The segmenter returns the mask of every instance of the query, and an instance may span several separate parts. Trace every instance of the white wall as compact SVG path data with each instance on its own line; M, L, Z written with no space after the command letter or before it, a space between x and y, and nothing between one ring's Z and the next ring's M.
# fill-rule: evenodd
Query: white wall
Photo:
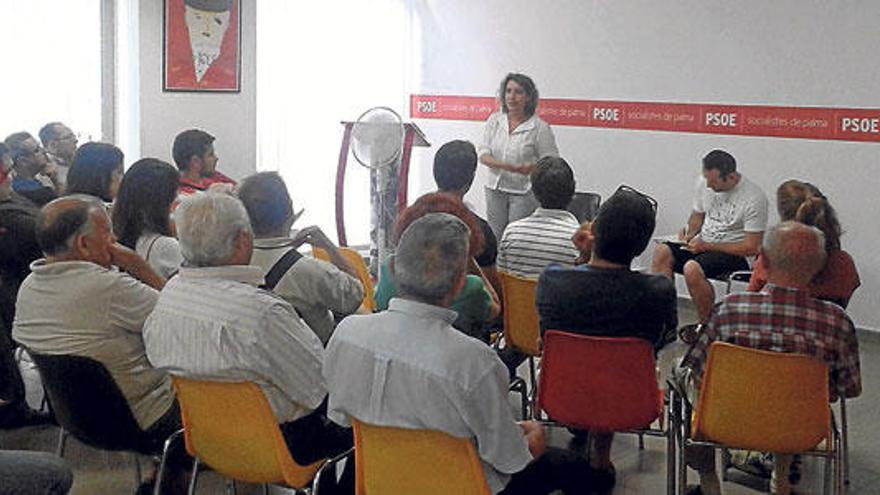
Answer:
M139 55L140 157L156 157L173 163L171 155L172 142L177 133L188 128L201 128L215 136L215 150L219 158L218 170L236 179L254 172L256 156L256 29L256 1L242 1L241 59L242 63L241 93L162 93L162 57L163 1L140 1L139 6Z
M493 0L478 2L455 0L409 0L420 21L422 51L412 93L433 94L492 95L506 71L519 71L532 75L544 97L705 103L760 104L791 106L876 107L880 62L876 55L876 19L880 18L880 2L863 1L846 4L798 0L725 2L720 0L663 2L645 0L622 2L573 0L546 2L523 0ZM622 182L650 193L661 203L657 232L671 232L682 225L689 211L691 185L699 170L701 156L715 147L725 148L737 158L741 171L773 196L777 185L786 178L803 178L818 185L837 209L845 230L844 246L855 258L863 283L848 308L858 326L880 330L880 297L880 237L875 216L880 209L880 148L879 144L685 134L556 126L555 131L560 151L576 170L580 190L599 191L605 198ZM412 195L432 188L430 165L434 150L445 141L455 138L480 139L480 123L418 120L435 147L414 152ZM467 199L482 207L482 179L478 180Z

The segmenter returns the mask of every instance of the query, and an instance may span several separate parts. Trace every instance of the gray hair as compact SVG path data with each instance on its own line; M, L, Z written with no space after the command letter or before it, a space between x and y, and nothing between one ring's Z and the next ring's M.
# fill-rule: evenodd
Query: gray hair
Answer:
M206 192L191 195L183 199L174 214L181 252L187 266L195 267L216 266L223 264L233 253L235 246L235 239L242 231L252 235L251 227L246 210L238 199L227 194Z
M784 221L768 229L763 239L762 250L771 270L784 273L793 278L809 281L823 268L827 257L825 249L825 236L819 229L796 221Z
M469 246L470 231L466 224L453 215L445 213L431 213L420 218L411 224L401 235L394 259L393 280L400 295L430 303L438 303L452 291L458 280L465 272Z

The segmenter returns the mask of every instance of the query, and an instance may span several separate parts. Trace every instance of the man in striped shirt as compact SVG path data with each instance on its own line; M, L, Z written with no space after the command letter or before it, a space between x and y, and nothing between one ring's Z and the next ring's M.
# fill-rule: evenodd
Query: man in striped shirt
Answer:
M537 278L547 265L554 263L566 266L573 266L579 254L571 239L580 225L574 215L565 209L572 199L575 188L575 181L572 170L563 158L547 156L539 160L530 176L532 190L540 205L532 215L509 224L502 235L497 263L498 269L519 276Z
M325 415L327 390L321 373L324 351L319 337L299 318L289 302L259 287L263 282L263 268L249 265L253 249L253 233L246 210L238 198L210 191L184 198L175 213L178 237L185 262L179 273L167 283L143 329L147 356L153 366L172 375L220 381L250 381L260 386L274 414L291 455L302 466L346 451L352 444L351 432L330 422ZM353 473L348 468L339 486L322 487L321 493L348 493L346 486L353 488Z

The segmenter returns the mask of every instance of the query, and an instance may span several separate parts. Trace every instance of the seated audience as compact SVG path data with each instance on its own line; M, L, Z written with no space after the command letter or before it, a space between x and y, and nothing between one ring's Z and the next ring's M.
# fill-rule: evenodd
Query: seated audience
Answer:
M163 161L152 158L145 158L135 162L123 176L112 212L114 230L121 244L135 250L150 266L154 271L166 279L178 272L182 259L179 244L174 235L174 228L170 217L172 206L177 196L179 173L174 167Z
M116 197L124 171L124 156L122 151L110 143L91 142L83 145L77 150L72 164L67 174L67 181L65 194L87 194L98 198L105 203L109 204L113 202Z
M72 165L77 148L78 141L76 136L70 128L60 122L52 122L43 126L40 130L38 134L43 146L47 151L50 159L54 162L57 167L57 173L59 181L64 185L70 166Z
M216 170L218 159L215 153L214 146L215 137L204 131L197 129L191 129L182 132L175 137L172 149L172 156L180 172L179 193L184 196L200 191L205 191L210 188L228 191L235 185L235 181Z
M620 337L636 337L648 340L658 351L667 340L663 337L671 331L673 336L677 325L677 303L674 283L664 275L644 274L631 270L631 261L645 250L655 228L656 203L653 199L623 185L601 207L594 221L586 226L586 238L582 245L587 250L588 264L572 268L552 264L541 274L537 288L536 301L542 334L548 330L559 330L586 335ZM591 466L614 474L615 470L610 458L612 434L595 433L592 441Z
M589 468L587 461L574 453L545 447L543 428L535 421L515 422L507 399L508 377L506 368L490 348L462 334L451 326L457 315L447 307L464 286L468 260L472 257L467 240L472 234L464 222L449 213L433 213L421 217L410 225L401 236L389 268L400 296L391 300L389 310L371 315L352 315L341 322L329 344L323 370L329 393L328 411L331 420L347 426L354 419L375 425L436 430L458 437L473 438L483 467L483 472L492 493L517 494L545 494L561 488L565 494L587 493L606 478Z
M785 221L792 220L817 227L825 236L826 263L810 282L808 289L813 297L835 303L845 309L853 293L860 285L858 272L851 256L841 248L840 238L842 231L835 211L821 191L812 184L795 180L788 180L780 185L777 191L777 208L781 220ZM749 291L758 291L767 283L767 276L762 264L756 263L748 288Z
M35 227L36 218L39 211L38 207L12 190L9 178L12 162L5 145L0 141L0 429L4 429L44 423L48 421L47 415L37 413L29 408L25 399L25 389L19 368L14 358L15 345L11 335L14 316L16 296L20 285L30 272L29 264L42 256L36 240Z
M31 273L23 282L18 295L13 331L14 339L29 350L43 354L84 356L102 363L114 379L140 427L159 444L181 427L180 416L169 376L152 366L147 358L141 333L145 320L153 309L164 282L135 252L116 243L106 211L102 204L88 196L67 196L48 203L37 217L36 236L45 258L32 262Z
M464 197L469 191L474 180L477 166L477 155L474 145L470 142L459 140L455 140L446 143L440 147L434 157L433 168L433 175L439 192L453 194L464 202ZM469 205L464 203L473 214L483 236L484 241L482 251L474 256L475 261L500 297L501 293L501 287L496 268L497 250L497 239L487 221L475 213Z
M12 187L14 191L30 200L37 205L41 206L58 197L61 187L61 183L57 176L57 167L49 161L46 152L28 132L18 132L7 137L5 143L12 159L14 176L12 182ZM47 180L49 185L44 184Z
M498 265L499 270L523 277L537 278L546 266L552 262L567 266L573 266L578 255L578 251L571 240L580 225L574 215L566 210L574 194L575 188L575 181L572 169L563 158L549 156L539 159L530 176L532 192L540 205L530 216L511 223L505 229L499 246Z
M326 421L324 399L327 393L321 373L324 350L320 340L300 319L291 305L273 294L257 287L263 282L262 268L248 265L253 251L253 236L246 210L238 199L226 194L205 193L184 198L175 212L178 236L185 263L178 274L168 282L145 326L144 335L148 357L153 365L170 373L207 379L252 381L261 387L278 421L293 458L303 466L343 452L352 446L351 431Z
M0 450L0 495L64 495L68 493L73 481L73 473L64 460L55 455L45 452L9 450Z
M763 191L737 171L735 158L723 150L713 150L703 158L702 178L697 181L692 210L685 229L678 233L679 242L668 242L659 244L655 247L652 271L672 277L674 272L682 273L701 322L705 321L710 315L699 308L711 308L715 297L714 291L708 278L724 278L734 271L750 269L746 258L757 254L767 222L768 201Z
M310 226L299 230L290 238L291 228L297 217L294 212L291 199L283 179L276 172L263 172L244 178L239 187L238 196L246 208L255 237L253 255L249 263L260 267L266 280L265 288L280 296L292 305L307 324L326 345L336 325L335 315L346 316L358 310L364 299L364 289L354 269L339 253L338 249L318 226ZM324 249L330 257L330 263L301 255L296 249L303 244L308 244L315 248Z
M762 292L731 293L716 307L699 338L682 361L682 366L691 369L697 389L710 343L717 341L777 352L799 353L814 356L829 365L829 391L832 402L840 395L849 398L862 394L858 343L853 323L838 305L813 298L809 292L809 284L826 262L826 240L820 230L794 221L785 221L769 229L764 239L758 262L767 275L767 283ZM708 495L720 494L720 485L715 471L714 452L711 448L696 448L688 452L689 465L700 473L702 493ZM792 455L777 453L771 491L779 495L790 493L788 470Z
M456 311L457 316L452 325L469 336L488 342L487 325L500 314L500 301L491 283L474 260L474 256L482 252L484 240L481 230L474 216L461 201L458 197L444 193L430 193L422 196L412 205L399 214L395 229L396 239L399 243L400 237L410 224L427 214L434 213L447 213L455 216L461 220L469 227L470 235L468 269L464 287L456 295L450 303L450 309ZM390 274L390 258L382 261L379 272L379 279L375 293L377 310L382 311L388 309L390 300L398 295L399 290Z

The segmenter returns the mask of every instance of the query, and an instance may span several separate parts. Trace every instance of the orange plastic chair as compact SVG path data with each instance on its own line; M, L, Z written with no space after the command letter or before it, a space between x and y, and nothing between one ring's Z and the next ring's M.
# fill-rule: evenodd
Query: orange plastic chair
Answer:
M303 467L294 461L281 434L277 421L263 392L256 384L249 382L223 382L198 380L174 376L172 378L180 407L187 453L196 458L196 467L201 461L222 475L240 481L261 484L284 484L304 493L310 493L312 480L325 462L321 461ZM195 467L189 493L194 492L198 471Z
M502 284L503 306L504 338L505 342L524 354L528 355L531 391L531 395L534 396L536 387L535 357L542 353L538 343L540 333L538 315L535 300L537 280L518 276L502 272L498 272Z
M667 439L667 464L675 465L675 438L671 423L666 429L649 429L650 425L659 418L662 427L663 421L661 414L664 409L664 392L658 389L653 348L648 341L637 338L594 337L548 329L544 335L542 366L537 395L537 411L546 413L552 421L544 424L572 427L593 432L628 432L640 435L645 435L663 437ZM670 494L674 488L674 471L668 471L669 480L667 487Z
M375 312L374 285L367 266L362 256L354 249L347 247L339 247L338 250L341 256L347 260L355 269L359 279L364 287L364 299L361 308L364 312ZM321 248L313 248L312 253L313 257L320 260L330 262L330 257L328 252Z
M835 468L835 486L838 493L842 490L842 459L839 434L831 416L828 388L828 368L824 363L812 357L798 354L764 351L716 341L710 347L697 403L690 424L685 419L691 416L687 411L679 416L683 446L696 445L818 456L826 458L826 492L830 481L831 463ZM679 482L683 487L685 473L682 448L680 452ZM824 439L824 450L815 450Z
M484 477L481 464L471 439L454 437L438 431L377 426L353 420L355 453L356 495L444 495L448 494L465 495L489 495L490 491Z

